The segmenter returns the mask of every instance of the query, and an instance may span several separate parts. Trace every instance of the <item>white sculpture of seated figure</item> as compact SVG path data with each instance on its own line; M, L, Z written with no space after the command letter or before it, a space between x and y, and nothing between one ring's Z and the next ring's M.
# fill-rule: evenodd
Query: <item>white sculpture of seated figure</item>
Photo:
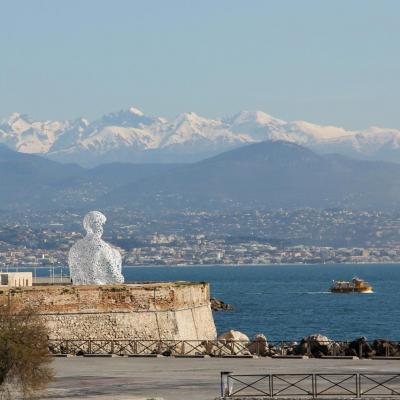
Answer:
M84 218L83 225L87 233L85 237L74 244L70 250L68 261L72 283L76 285L89 285L96 284L101 285L105 284L124 283L124 278L121 272L122 266L122 260L121 255L118 250L102 240L103 226L106 221L106 217L100 211L90 211Z

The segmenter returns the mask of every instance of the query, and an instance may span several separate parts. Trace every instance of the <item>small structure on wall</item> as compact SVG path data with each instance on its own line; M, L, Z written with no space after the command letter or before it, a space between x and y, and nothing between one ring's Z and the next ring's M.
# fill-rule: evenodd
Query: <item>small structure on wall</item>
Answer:
M0 272L0 287L25 287L32 286L32 272Z

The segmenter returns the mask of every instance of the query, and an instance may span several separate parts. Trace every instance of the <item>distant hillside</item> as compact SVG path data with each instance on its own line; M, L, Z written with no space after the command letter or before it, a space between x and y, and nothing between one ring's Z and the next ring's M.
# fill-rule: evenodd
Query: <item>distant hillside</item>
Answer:
M67 181L82 173L83 169L76 165L65 165L34 155L19 153L11 150L4 145L0 145L0 208L9 208L16 209L25 207L32 208L49 206L49 202L56 185L63 181Z
M318 155L310 150L293 143L281 141L270 141L245 146L193 164L129 164L119 163L107 164L91 169L87 169L71 164L62 164L33 155L18 153L0 146L0 178L1 182L0 209L89 208L115 206L143 208L147 210L196 208L207 209L222 209L231 207L252 208L346 207L357 209L389 209L398 208L400 197L400 164L357 160L335 155Z
M318 155L306 148L289 142L276 141L258 143L223 153L215 157L171 171L144 181L140 181L140 191L130 185L120 189L118 193L106 196L105 201L110 203L129 204L144 204L162 207L194 207L207 208L236 206L245 207L269 207L274 208L321 207L382 208L396 208L400 199L400 165L390 163L356 160L336 155Z
M73 164L63 164L35 155L20 153L11 150L4 145L0 145L0 209L24 209L28 208L37 209L73 207L90 207L95 205L97 199L123 186L141 179L145 179L163 172L175 169L177 165L149 164L127 164L119 163L107 164L91 169L86 169Z

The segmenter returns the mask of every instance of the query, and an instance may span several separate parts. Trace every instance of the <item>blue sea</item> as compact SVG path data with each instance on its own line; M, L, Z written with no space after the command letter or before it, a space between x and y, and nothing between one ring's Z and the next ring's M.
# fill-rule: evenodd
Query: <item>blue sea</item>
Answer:
M367 339L384 338L400 340L400 265L298 265L294 266L210 266L188 267L124 267L124 275L128 281L167 281L180 280L209 282L212 296L231 304L236 308L234 312L214 312L218 333L232 329L241 331L251 336L257 333L263 333L271 340L297 340L309 334L320 333L334 339L347 340L366 335ZM351 280L355 275L373 284L374 294L332 294L328 290L334 280Z

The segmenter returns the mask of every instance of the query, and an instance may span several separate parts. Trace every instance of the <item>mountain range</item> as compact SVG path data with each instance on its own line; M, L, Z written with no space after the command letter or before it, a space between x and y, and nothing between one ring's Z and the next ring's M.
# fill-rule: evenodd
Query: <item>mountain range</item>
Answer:
M400 165L390 162L358 160L339 155L321 155L294 143L279 140L249 144L191 164L153 164L111 163L92 168L85 168L72 164L59 163L36 155L18 153L0 144L0 209L7 210L80 208L86 209L116 207L144 209L148 211L195 209L209 210L263 208L273 209L282 208L316 207L321 208L335 207L357 209L397 209L400 196Z
M192 112L182 114L171 120L159 117L146 115L137 108L131 107L129 109L107 114L97 120L90 122L84 118L68 121L35 121L28 116L16 113L0 121L0 142L12 149L22 153L39 154L56 161L77 163L82 166L94 166L110 162L155 163L195 162L244 145L270 140L282 140L308 147L320 154L335 153L361 159L400 162L400 130L374 127L364 130L355 131L333 126L323 126L303 121L285 121L271 116L261 111L243 111L231 117L212 119L202 117Z

